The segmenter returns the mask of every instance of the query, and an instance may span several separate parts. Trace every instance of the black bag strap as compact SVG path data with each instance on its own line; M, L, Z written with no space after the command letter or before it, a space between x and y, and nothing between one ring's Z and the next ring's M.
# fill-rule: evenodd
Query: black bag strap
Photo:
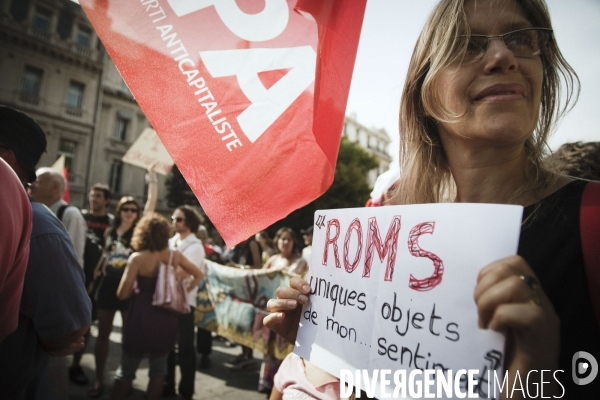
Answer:
M70 204L64 204L60 206L60 207L57 211L57 217L62 223L62 218L66 209L66 208L70 206Z

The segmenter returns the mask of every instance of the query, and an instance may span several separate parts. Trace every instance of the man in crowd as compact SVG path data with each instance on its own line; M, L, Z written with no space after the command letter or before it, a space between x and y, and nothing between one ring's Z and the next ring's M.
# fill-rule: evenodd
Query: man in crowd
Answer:
M86 245L84 255L84 271L86 282L86 287L93 289L94 271L101 257L105 242L104 235L106 230L111 227L114 221L114 216L107 212L107 208L111 201L112 197L112 193L108 185L97 183L92 186L88 195L89 205L89 209L81 211L87 227L87 232Z
M102 256L104 244L104 233L112 224L115 217L107 212L107 208L110 203L112 197L112 193L109 187L105 184L97 183L91 187L88 198L89 202L89 210L82 210L82 214L87 227L83 265L85 278L85 285L88 290L92 304L92 321L96 320L96 310L94 297L95 285L94 271ZM87 385L89 381L80 364L85 348L73 355L72 363L69 369L69 378L71 382L83 386ZM89 330L85 337L85 342L87 345L90 335Z
M72 241L79 264L83 267L87 226L79 208L70 205L62 199L66 184L64 177L61 173L51 168L44 167L36 171L37 178L31 185L31 195L33 199L47 206L63 224ZM66 357L61 358L55 357L50 360L48 369L51 383L57 392L65 396L68 388L67 371L68 362ZM78 384L85 385L89 383L87 378L79 365L81 356L75 358L75 369L69 369L69 379Z
M65 356L83 348L83 337L91 322L91 304L84 287L83 274L71 241L64 227L52 213L43 204L32 201L33 222L30 243L30 250L19 311L18 328L0 344L0 392L3 398L17 399L34 398L38 399L52 398L46 368L50 356ZM36 179L35 167L46 147L45 133L33 119L9 107L0 107L0 155L15 172L24 186Z
M181 373L181 379L178 389L179 395L185 399L192 399L194 392L194 386L196 362L196 352L194 344L195 329L194 318L194 311L196 304L197 287L188 293L188 301L191 313L179 315L179 337L177 358ZM205 254L203 244L195 235L201 223L201 218L192 207L185 205L175 209L172 218L173 227L176 234L169 242L169 247L180 252L199 268L203 269ZM165 386L164 395L175 395L175 350L169 354L167 376L165 380Z
M65 227L72 241L79 263L83 268L83 260L84 254L86 233L87 227L84 219L77 207L71 206L61 199L65 188L65 181L63 175L59 172L50 168L41 168L36 172L37 178L31 185L31 195L33 199L47 206L59 219Z

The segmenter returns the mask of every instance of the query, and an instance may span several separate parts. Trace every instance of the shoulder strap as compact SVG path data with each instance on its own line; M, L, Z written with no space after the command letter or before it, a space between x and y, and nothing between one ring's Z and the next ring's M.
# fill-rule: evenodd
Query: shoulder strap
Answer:
M170 253L169 264L167 265L172 266L173 266L173 259L174 251L170 249Z
M70 206L70 204L62 204L57 211L57 217L62 223L62 218L66 209L66 208Z
M586 186L583 193L580 212L580 225L583 254L586 273L590 295L597 322L600 329L600 182L589 182Z

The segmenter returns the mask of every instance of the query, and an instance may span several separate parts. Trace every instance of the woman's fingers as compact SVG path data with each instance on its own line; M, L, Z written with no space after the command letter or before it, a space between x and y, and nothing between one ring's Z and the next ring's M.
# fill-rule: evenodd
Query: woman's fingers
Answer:
M290 279L290 286L281 286L276 289L276 299L270 299L267 304L267 307L271 313L263 319L263 324L283 337L287 339L290 343L294 343L296 336L302 308L301 306L307 303L311 290L308 282L299 277L294 277Z
M263 324L272 330L274 326L275 326L283 321L285 317L285 314L280 312L273 312L265 317L263 320Z
M270 299L267 304L267 308L272 312L276 312L283 311L293 310L297 307L298 303L296 300L284 299Z
M511 275L496 283L490 286L476 298L476 303L478 308L479 326L483 328L487 326L492 318L496 310L500 305L510 303L526 303L535 295L529 287L516 275Z
M290 286L281 286L276 289L276 295L277 299L286 300L295 300L302 304L306 304L308 301L308 295L310 292L310 287L307 285L303 279L294 277L290 281ZM308 286L308 290L304 287Z
M478 274L477 283L474 296L477 303L479 297L492 286L503 279L514 276L527 275L535 275L523 258L519 256L510 256L493 262L484 267Z
M544 317L545 311L540 307L536 305L528 303L515 303L513 304L504 304L497 307L489 323L489 329L496 331L505 331L510 328L521 331L531 329L531 326L540 325Z
M294 277L290 279L290 287L299 291L306 295L309 295L311 289L309 283L305 280L299 277Z

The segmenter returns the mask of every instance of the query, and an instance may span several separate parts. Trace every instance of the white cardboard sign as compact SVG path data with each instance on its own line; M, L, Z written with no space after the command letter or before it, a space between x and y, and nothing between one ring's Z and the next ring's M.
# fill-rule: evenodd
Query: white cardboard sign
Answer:
M156 163L154 169L158 174L167 175L174 163L171 157L160 140L156 132L150 128L146 128L125 154L122 159L123 162L146 169L154 163Z
M341 370L369 370L372 374L377 369L399 370L430 369L480 369L479 383L486 379L486 371L496 370L501 377L504 346L504 335L477 327L477 311L473 296L479 270L494 260L516 254L523 208L517 205L464 204L434 204L316 211L310 274L307 279L311 285L312 293L301 317L295 353L339 378Z

